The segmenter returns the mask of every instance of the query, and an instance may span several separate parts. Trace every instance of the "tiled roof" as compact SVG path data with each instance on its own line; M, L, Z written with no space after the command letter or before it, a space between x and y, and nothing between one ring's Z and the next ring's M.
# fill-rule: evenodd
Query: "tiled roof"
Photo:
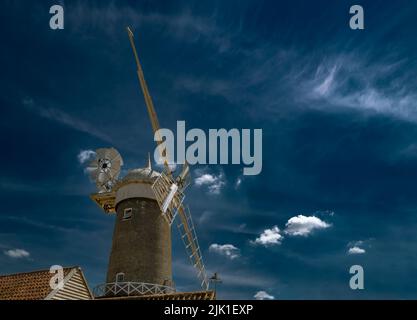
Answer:
M53 274L49 273L49 270L43 270L39 271L35 271L31 272L6 275L0 275L0 300L34 300L45 299L46 297L52 290L49 283ZM64 277L74 268L64 268Z

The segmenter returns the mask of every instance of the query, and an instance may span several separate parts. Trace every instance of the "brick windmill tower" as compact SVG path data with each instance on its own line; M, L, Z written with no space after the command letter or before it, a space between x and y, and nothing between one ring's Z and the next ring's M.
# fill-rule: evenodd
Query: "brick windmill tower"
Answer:
M165 159L163 173L152 169L150 158L146 167L129 170L123 178L119 178L120 171L123 161L118 151L113 148L104 148L96 150L96 157L87 168L99 191L91 195L91 199L100 206L106 214L115 214L116 218L107 275L105 284L99 285L94 291L96 296L109 297L125 297L168 296L174 294L175 290L172 278L171 253L171 227L176 217L180 234L192 264L196 268L203 294L202 298L213 298L213 291L208 291L209 285L190 212L183 202L185 189L189 183L189 169L187 164L184 165L180 174L175 178L167 162L168 157L165 149L158 148L161 154L161 159ZM132 31L127 27L128 34L137 66L137 73L154 133L159 129L159 124L152 100L148 90L135 46Z

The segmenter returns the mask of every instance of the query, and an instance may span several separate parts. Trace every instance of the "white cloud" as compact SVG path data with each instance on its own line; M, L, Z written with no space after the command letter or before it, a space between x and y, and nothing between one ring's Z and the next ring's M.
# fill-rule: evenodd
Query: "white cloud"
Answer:
M4 254L12 258L17 258L15 259L22 258L26 258L30 256L30 253L27 251L23 249L12 249L4 251Z
M275 297L269 294L265 291L258 291L254 296L255 299L258 300L271 300L275 299Z
M209 248L209 251L212 252L225 256L231 259L232 260L238 258L240 255L240 251L238 248L231 244L226 244L222 245L214 243L215 244L211 244Z
M355 247L349 248L348 253L348 254L352 255L357 254L362 254L366 253L366 250L361 248L357 246L353 246Z
M224 176L221 172L219 175L204 173L199 176L199 177L195 179L195 183L198 187L203 186L207 186L209 194L220 194L220 192L223 187L226 183L224 179Z
M286 225L285 233L291 236L307 236L311 234L315 230L330 228L331 224L327 223L319 218L315 216L309 216L299 215L289 219Z
M280 245L284 237L280 234L280 230L277 226L273 226L271 229L267 229L262 232L258 238L257 238L253 241L251 241L251 243L266 246L276 245Z
M92 150L82 150L82 152L81 150L77 156L78 160L81 164L82 164L96 156L96 152Z
M214 183L216 180L216 179L213 175L209 174L203 174L202 176L198 177L195 181L196 185L200 186L202 185Z

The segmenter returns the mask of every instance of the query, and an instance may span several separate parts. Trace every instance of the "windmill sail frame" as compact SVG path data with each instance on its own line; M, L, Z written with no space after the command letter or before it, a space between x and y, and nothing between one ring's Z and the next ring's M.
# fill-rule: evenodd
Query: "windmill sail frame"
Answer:
M181 226L184 232L184 235L186 250L191 250L190 258L192 261L194 266L197 270L199 279L202 279L201 285L204 290L208 290L209 284L202 258L201 252L195 232L194 224L193 226L190 212L186 210L182 202L176 207L176 212L173 219L178 212L180 219ZM159 146L162 142L162 140L159 136L159 130L160 128L158 118L145 80L143 71L137 52L134 40L134 34L128 26L127 31L135 59L137 68L137 74L141 89L144 96L145 103L150 119L153 131L156 136L157 145ZM166 148L158 148L161 158L164 159L165 175L173 181L174 179L171 170L167 161L168 157Z

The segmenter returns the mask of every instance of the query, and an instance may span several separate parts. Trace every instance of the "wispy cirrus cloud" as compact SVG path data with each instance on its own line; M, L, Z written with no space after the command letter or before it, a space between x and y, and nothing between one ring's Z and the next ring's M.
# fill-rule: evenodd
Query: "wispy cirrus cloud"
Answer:
M317 85L313 90L316 93L320 96L326 96L330 93L333 88L334 84L334 80L337 69L337 66L333 66L329 73L326 75L322 82Z
M72 21L74 26L73 29L79 31L89 28L99 29L105 32L111 37L116 38L120 31L120 25L130 24L133 29L140 28L147 25L157 29L164 28L168 31L164 32L168 36L179 39L183 42L202 42L210 43L216 48L219 53L229 50L234 37L240 32L239 25L234 29L227 32L219 25L218 16L215 9L210 17L199 15L195 13L187 7L179 8L177 12L173 13L165 13L154 11L140 11L129 5L116 5L111 2L104 5L98 5L79 1L68 12L68 20Z
M236 81L230 81L227 79L208 77L203 77L192 75L183 75L175 79L175 88L179 90L184 90L190 93L195 94L200 94L216 96L220 96L224 98L230 102L237 102L241 101L242 95L236 95L237 88L236 86L240 83Z
M22 100L23 105L30 110L37 113L40 116L54 121L60 123L73 129L81 132L89 134L104 141L111 143L113 140L108 134L103 132L93 125L83 120L77 118L59 109L51 107L44 107L37 104L31 98Z
M417 122L417 93L408 79L409 74L401 74L397 71L407 63L404 59L367 62L365 58L353 55L349 56L340 55L326 60L317 65L315 70L304 70L303 74L307 80L303 81L301 87L303 92L302 96L309 102L311 107L323 110L337 110L341 108L347 108L366 113L372 113L395 117L406 121Z
M133 23L133 28L148 25L169 30L166 34L171 37L175 37L182 42L201 42L210 43L218 52L246 57L245 62L235 68L233 77L191 74L175 75L175 84L177 88L193 93L221 96L232 103L247 104L257 103L265 106L267 111L276 112L281 109L277 107L281 100L280 95L282 90L291 95L295 101L304 100L311 108L325 110L336 110L343 107L365 112L372 112L396 117L406 120L417 122L417 107L416 102L417 94L407 80L410 75L402 76L397 74L398 69L406 63L404 59L371 60L366 55L357 53L333 55L319 61L312 55L305 56L299 53L293 48L289 49L277 44L258 46L246 52L236 44L253 36L243 32L241 24L225 25L215 8L211 14L201 16L187 7L181 8L175 13L165 13L148 11L144 12L128 5L117 6L113 3L98 6L90 3L78 2L70 9L69 16L79 28L99 28L111 35L119 35L118 27L128 21ZM261 94L250 90L259 84L264 84ZM381 85L382 80L387 80L385 84Z

